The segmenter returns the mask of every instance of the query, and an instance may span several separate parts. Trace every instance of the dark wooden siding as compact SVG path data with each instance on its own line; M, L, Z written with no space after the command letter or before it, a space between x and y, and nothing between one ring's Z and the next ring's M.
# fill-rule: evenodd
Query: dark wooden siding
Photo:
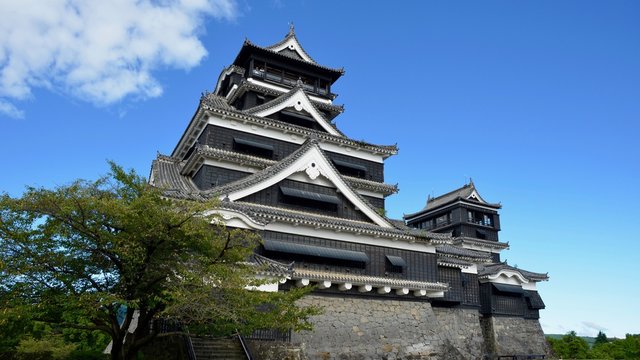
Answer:
M536 307L542 306L534 300L533 304L525 298L528 291L523 291L523 293L507 293L496 290L491 283L484 283L480 285L481 313L485 315L497 315L514 316L532 319L539 319L539 311ZM540 298L537 297L538 301L541 302Z
M351 163L356 165L363 166L367 169L364 178L368 180L379 182L384 182L384 168L383 163L379 163L362 159L341 154L327 151L326 153L330 159L340 161Z
M459 226L460 232L459 236L474 238L480 238L478 231L480 231L486 235L486 237L484 240L498 241L498 235L497 231L491 228L487 227L474 225L469 223L464 223Z
M341 193L337 193L335 188L332 188L286 179L281 182L255 193L240 199L238 201L268 205L309 212L325 215L343 218L368 222L372 222L369 218L360 211L355 209L351 202ZM289 203L283 201L280 189L281 185L289 188L321 194L335 196L340 200L340 204L338 204L335 211L317 208L311 206L297 205Z
M463 301L463 291L461 277L461 273L460 269L456 268L447 267L439 266L438 269L439 281L449 284L449 291L445 292L445 296L442 300L450 302L454 302L459 303Z
M206 190L216 186L219 186L237 180L251 174L244 172L208 165L203 165L193 177L193 181L200 190Z
M233 151L233 139L236 137L272 146L273 148L273 160L280 160L293 152L300 147L297 144L265 137L212 125L208 125L201 134L198 140L199 144L205 144L211 147Z
M438 281L436 255L431 253L423 253L406 250L390 248L312 237L293 234L266 231L262 233L263 239L334 248L364 252L369 258L369 262L363 267L348 267L330 264L329 260L325 263L312 262L301 260L295 262L294 267L343 272L349 271L349 273L403 279L434 282ZM402 257L407 264L402 273L396 273L388 272L386 266L386 255L392 255ZM269 257L284 262L296 261L294 255L278 253L267 253L262 249L258 250Z
M273 147L273 160L278 160L282 159L298 149L300 145L284 141L271 138L225 128L213 125L207 125L199 137L197 142L207 145L211 147L233 151L233 140L235 137L244 139L271 146ZM364 178L373 181L380 182L384 181L384 164L331 152L325 152L329 158L350 163L357 165L366 167L366 174Z
M364 199L368 201L375 210L379 210L380 209L384 210L385 208L385 199L381 198L372 197L363 195L361 195Z
M463 304L471 306L480 306L479 285L478 279L476 274L461 273L462 286L463 290Z

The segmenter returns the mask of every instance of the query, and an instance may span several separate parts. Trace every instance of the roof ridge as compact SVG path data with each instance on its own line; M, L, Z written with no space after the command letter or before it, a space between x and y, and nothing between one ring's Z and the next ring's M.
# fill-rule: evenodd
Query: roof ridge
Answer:
M342 137L325 132L321 132L316 130L303 127L280 121L281 120L268 119L272 124L276 124L285 127L298 130L302 132L308 133L307 136L310 136L314 134L320 137L323 137L327 140L345 143L346 142L358 145L364 148L375 148L391 155L397 154L397 144L391 145L381 145L371 144L364 141L352 139L348 137ZM265 119L257 116L240 111L227 105L227 107L219 107L214 105L216 104L207 103L208 110L214 110L248 117L257 121L262 122L266 121Z
M311 107L316 113L320 120L326 123L326 125L332 127L339 134L344 137L348 137L344 133L335 126L333 126L332 122L324 116L310 97L304 90L302 81L299 78L295 85L287 92L282 94L276 98L258 106L243 111L254 116L258 112L264 111L278 106L300 93L308 102ZM314 118L317 123L319 121ZM285 110L283 108L279 111Z
M289 92L287 91L283 92L273 89L251 82L246 79L242 79L239 84L237 89L234 93L227 101L231 103L237 98L240 91L245 89L245 88L253 90L260 91L264 94L269 94L274 95L278 97L285 93ZM331 103L326 103L312 99L309 95L309 100L317 107L326 110L335 112L339 114L343 113L345 108L343 103L338 105Z
M282 160L271 166L232 182L207 190L203 193L209 196L216 194L219 196L227 195L234 192L260 183L283 171L315 147L321 157L335 176L334 186L339 189L343 186L342 192L345 190L356 199L349 200L354 206L365 207L369 210L361 209L361 212L367 216L372 222L384 227L382 224L392 228L396 228L384 214L380 214L369 202L360 195L335 167L327 155L320 147L316 138L310 137L304 142L302 146Z

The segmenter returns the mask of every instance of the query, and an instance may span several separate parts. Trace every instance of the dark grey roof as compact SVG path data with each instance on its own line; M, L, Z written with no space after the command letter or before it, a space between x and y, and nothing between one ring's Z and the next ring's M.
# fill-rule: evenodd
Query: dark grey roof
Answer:
M463 245L465 244L478 246L491 249L505 249L509 247L509 242L505 243L497 241L480 239L475 238L463 237L456 237L453 241L453 245Z
M337 69L324 66L319 64L309 56L307 52L305 51L292 30L290 30L283 40L280 41L275 44L265 47L254 44L250 41L246 39L242 47L251 47L282 56L291 60L302 63L314 66L324 70L339 74L344 74L344 69L342 68ZM310 61L305 60L296 54L295 56L290 53L292 52L278 52L274 50L274 49L283 44L291 38L295 38L296 42L300 45L299 49Z
M411 227L407 226L404 220L394 219L389 219L390 222L397 228L402 230L415 236L422 237L426 237L437 243L444 244L449 244L453 242L453 238L450 234L446 233L437 233Z
M369 259L365 252L356 251L320 246L272 240L263 240L264 250L276 252L302 255L307 256L326 258L358 262L368 263Z
M274 220L280 220L295 223L311 224L315 226L366 233L400 238L411 241L451 241L451 237L422 231L416 232L411 229L386 228L373 223L364 222L319 215L249 203L237 202L222 202L221 207L239 211L244 213L258 223L265 224ZM326 157L318 145L316 140L309 139L297 150L284 159L262 170L236 181L205 191L198 191L190 180L184 181L187 177L180 175L181 165L179 161L173 158L163 156L154 162L152 170L154 184L162 184L167 192L167 196L174 196L180 198L189 198L195 200L202 200L216 196L221 196L253 185L269 178L287 167L314 146ZM346 180L346 184L363 203L368 204L351 186ZM329 166L333 166L331 162L327 161ZM337 173L336 168L332 169Z
M278 96L282 95L282 92L273 89L249 82L246 80L242 80L239 85L238 89L228 98L228 103L232 103L247 90L250 90L278 97ZM310 98L310 100L314 105L318 109L325 110L331 113L332 115L331 119L344 111L344 105L338 105L330 104L314 100Z
M417 212L409 214L405 214L405 219L414 217L424 212L435 209L441 206L460 199L464 199L472 203L496 208L500 208L501 204L494 204L485 202L482 198L476 200L467 198L475 191L478 195L478 193L472 180L469 184L466 184L459 188L445 194L433 198L429 196L426 204L424 208Z
M443 245L438 245L436 248L436 252L440 255L448 257L453 257L476 261L490 261L491 257L490 253L472 250L459 247L448 244Z
M225 77L233 73L240 74L238 75L244 76L246 70L242 67L238 66L232 64L232 65L229 66L222 70L218 78L214 92L217 94L217 93L220 89L221 84Z
M541 297L537 291L525 291L524 294L525 298L527 298L527 302L529 303L529 307L533 309L543 309L546 307Z
M272 45L264 47L267 49L272 50L280 46L285 43L292 38L300 45L299 51L300 51L309 59L312 64L318 64L302 47L299 40L296 37L293 25L291 25L289 31L285 36L284 39ZM298 55L294 51L293 54L289 54L290 51L286 53L285 52L281 52L282 55L293 57L299 60L307 61L303 59Z
M416 237L399 229L382 227L372 223L328 216L283 208L244 202L235 202L223 201L220 205L221 209L231 210L239 212L245 215L257 223L264 225L274 221L283 222L294 224L301 224L319 228L324 228L342 231L356 232L367 235L393 237L410 241L431 242L429 237Z
M474 265L474 263L470 261L460 259L451 257L442 256L438 256L438 265L441 266L459 268L467 268L473 265Z
M253 253L249 259L249 263L260 267L258 271L260 275L276 276L281 277L291 277L293 273L293 263L285 264L268 258L259 254Z
M232 106L228 104L227 100L223 97L216 95L212 93L204 92L201 98L201 103L209 107L214 107L219 109L230 110L236 110Z
M494 275L498 273L502 270L508 270L518 272L526 279L532 281L544 281L549 280L548 273L537 273L524 270L509 265L505 262L500 262L502 263L484 264L478 265L478 274L479 278L485 278L491 275Z
M390 263L394 266L402 267L406 267L407 265L405 261L402 257L398 256L390 255L386 255L386 257Z
M497 283L492 283L493 287L498 291L504 293L519 294L523 294L523 290L521 286L507 284Z
M251 121L264 126L268 126L291 132L300 134L306 137L313 137L330 142L344 145L366 150L384 155L395 155L398 150L397 145L376 145L357 140L353 140L343 136L335 135L322 131L315 130L268 118L264 118L256 116L237 110L230 106L224 98L214 95L205 97L210 101L201 101L201 106L206 110L213 111L223 115L232 116Z
M345 137L347 136L334 126L319 110L316 106L316 103L312 101L304 91L303 87L302 88L301 84L295 86L289 91L280 95L276 98L270 101L266 102L262 104L249 109L244 110L243 112L248 114L253 115L257 113L277 106L285 102L295 95L295 94L300 91L306 96L309 101L311 105L316 111L322 120L338 132L341 136Z
M447 283L421 281L400 279L377 276L361 275L350 273L343 273L303 268L296 268L293 275L293 279L309 279L312 281L322 281L326 280L339 283L351 283L355 285L368 284L375 287L386 286L394 288L408 288L413 290L420 289L438 291L446 291L450 288Z
M285 169L293 163L313 147L315 147L326 160L329 166L332 167L334 172L340 176L338 172L318 144L318 141L314 139L307 139L298 149L280 161L273 165L240 179L208 190L202 193L206 196L218 194L219 195L225 195L238 190L246 188L270 178L281 171ZM345 184L353 193L361 201L375 211L371 206L368 201L361 196L346 180ZM385 216L381 216L387 221Z
M186 176L189 172L197 170L205 158L222 160L261 169L277 164L275 160L268 159L227 150L210 147L206 145L197 144L195 150L186 161L180 172ZM397 184L393 185L347 176L342 177L355 189L367 190L385 195L390 195L398 192L398 188Z
M155 187L163 189L166 195L178 199L186 199L203 200L204 198L199 195L200 192L190 178L184 176L180 174L181 168L180 162L176 159L162 155L158 155L157 159L152 162L152 166L150 178L150 184Z

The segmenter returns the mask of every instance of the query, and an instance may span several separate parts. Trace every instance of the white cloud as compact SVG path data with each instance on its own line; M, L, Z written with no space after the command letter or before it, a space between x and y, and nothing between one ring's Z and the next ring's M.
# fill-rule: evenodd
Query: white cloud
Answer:
M607 331L607 328L596 323L588 321L583 321L582 324L583 329L582 329L584 333L589 334L588 336L595 336L591 334L596 334L600 331L605 332Z
M0 111L15 118L24 116L23 112L8 101L31 98L33 88L42 87L64 92L99 105L111 104L130 96L142 98L156 97L162 94L162 87L153 75L153 71L160 68L175 68L188 69L197 65L207 53L198 35L206 18L233 19L237 11L235 0L116 0L104 1L82 0L0 0Z
M0 98L0 113L3 113L8 116L12 118L20 119L24 118L24 112L15 107L14 105Z

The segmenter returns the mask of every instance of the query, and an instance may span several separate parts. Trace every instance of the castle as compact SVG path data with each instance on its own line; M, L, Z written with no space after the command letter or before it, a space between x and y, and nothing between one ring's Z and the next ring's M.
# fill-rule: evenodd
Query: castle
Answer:
M314 332L291 334L289 347L296 347L306 359L397 358L471 359L502 356L543 357L549 353L539 321L539 310L546 307L536 289L537 282L548 280L547 275L515 268L500 260L500 252L510 245L499 240L501 206L484 200L472 182L444 195L428 199L425 208L394 221L385 215L385 198L399 191L397 186L384 182L384 160L398 153L396 145L378 145L352 139L338 129L333 120L345 110L333 102L332 84L340 78L344 70L320 65L301 46L292 27L283 40L265 48L246 40L231 65L223 70L212 93L203 94L194 115L170 156L159 155L152 165L150 184L164 188L169 197L198 200L217 196L222 201L218 211L228 226L252 230L260 234L264 244L255 251L265 260L294 264L285 281L275 282L263 290L284 291L293 287L315 285L316 289L301 302L323 306L325 312L313 319Z

